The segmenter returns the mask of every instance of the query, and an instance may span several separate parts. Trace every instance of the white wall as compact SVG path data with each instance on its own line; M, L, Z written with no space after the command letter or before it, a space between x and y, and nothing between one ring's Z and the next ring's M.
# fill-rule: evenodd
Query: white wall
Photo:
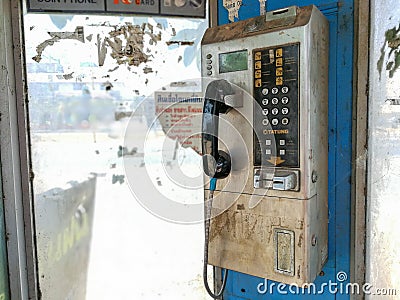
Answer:
M370 79L369 90L369 104L368 187L366 268L366 282L373 286L371 292L378 292L378 288L397 288L397 296L384 296L370 295L366 299L398 299L400 295L400 236L399 232L400 226L400 105L390 105L386 99L400 99L400 69L393 73L393 78L390 78L389 70L385 70L388 62L394 61L394 53L388 55L391 49L385 39L385 32L394 27L399 28L399 45L400 43L400 4L398 0L372 0L371 19ZM383 64L381 73L378 71L378 61L383 56Z

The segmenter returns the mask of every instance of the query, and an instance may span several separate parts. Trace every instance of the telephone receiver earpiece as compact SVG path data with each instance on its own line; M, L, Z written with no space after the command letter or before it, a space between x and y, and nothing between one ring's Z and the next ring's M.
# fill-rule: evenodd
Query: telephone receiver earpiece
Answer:
M229 174L231 170L231 160L230 156L227 152L218 149L218 139L219 117L220 113L226 113L231 107L227 105L224 100L226 96L233 95L235 94L231 84L224 80L215 80L208 84L205 95L203 108L202 129L202 143L203 167L205 174L212 178L221 179L226 178Z

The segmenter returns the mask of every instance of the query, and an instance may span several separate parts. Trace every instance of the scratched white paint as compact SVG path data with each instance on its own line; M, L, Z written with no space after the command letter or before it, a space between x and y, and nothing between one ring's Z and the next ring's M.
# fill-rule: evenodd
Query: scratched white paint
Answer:
M260 15L265 15L266 13L266 6L267 0L259 0L260 4Z
M369 115L368 176L367 238L366 251L366 281L373 286L373 292L380 288L387 288L397 289L397 295L386 296L370 295L366 299L398 299L400 294L400 236L398 232L400 225L400 207L399 203L400 187L400 105L391 105L387 99L400 99L400 69L395 72L393 78L389 78L389 73L386 69L387 62L394 58L389 55L390 50L385 42L385 32L389 29L400 26L400 7L397 0L390 0L386 1L374 0L372 4L372 22L370 65ZM385 51L382 71L380 76L377 65L381 54L381 50L383 46Z
M239 19L239 12L240 8L242 5L242 1L240 0L223 0L223 6L227 9L228 13L228 18L230 21L231 22L235 22L235 19Z

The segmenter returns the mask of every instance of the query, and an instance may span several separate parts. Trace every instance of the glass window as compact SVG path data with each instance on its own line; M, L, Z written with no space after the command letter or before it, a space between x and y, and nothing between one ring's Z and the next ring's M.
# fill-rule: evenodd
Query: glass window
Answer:
M188 299L205 299L202 283L203 231L201 223L183 226L179 220L167 220L153 212L135 195L135 186L143 186L141 173L146 174L152 181L147 198L153 197L150 190L155 190L162 195L160 203L167 198L183 204L189 200L202 203L203 192L201 184L200 157L196 152L166 137L154 117L156 110L154 93L173 82L181 82L200 77L200 41L208 24L208 20L86 15L27 14L24 18L26 46L30 123L33 162L35 207L40 287L43 299ZM179 190L165 170L179 170L191 175L196 174L196 188ZM126 175L126 163L139 175L133 179Z

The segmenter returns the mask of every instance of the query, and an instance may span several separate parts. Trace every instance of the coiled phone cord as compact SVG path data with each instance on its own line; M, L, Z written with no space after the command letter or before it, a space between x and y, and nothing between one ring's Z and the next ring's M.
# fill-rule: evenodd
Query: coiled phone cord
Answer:
M218 299L222 296L225 289L227 280L228 270L225 270L223 278L222 285L220 290L216 295L212 292L209 286L207 278L208 254L209 235L211 214L213 198L216 187L216 183L217 179L215 178L211 178L210 183L210 188L209 201L205 201L205 235L204 254L203 277L204 285L209 295L214 299Z

